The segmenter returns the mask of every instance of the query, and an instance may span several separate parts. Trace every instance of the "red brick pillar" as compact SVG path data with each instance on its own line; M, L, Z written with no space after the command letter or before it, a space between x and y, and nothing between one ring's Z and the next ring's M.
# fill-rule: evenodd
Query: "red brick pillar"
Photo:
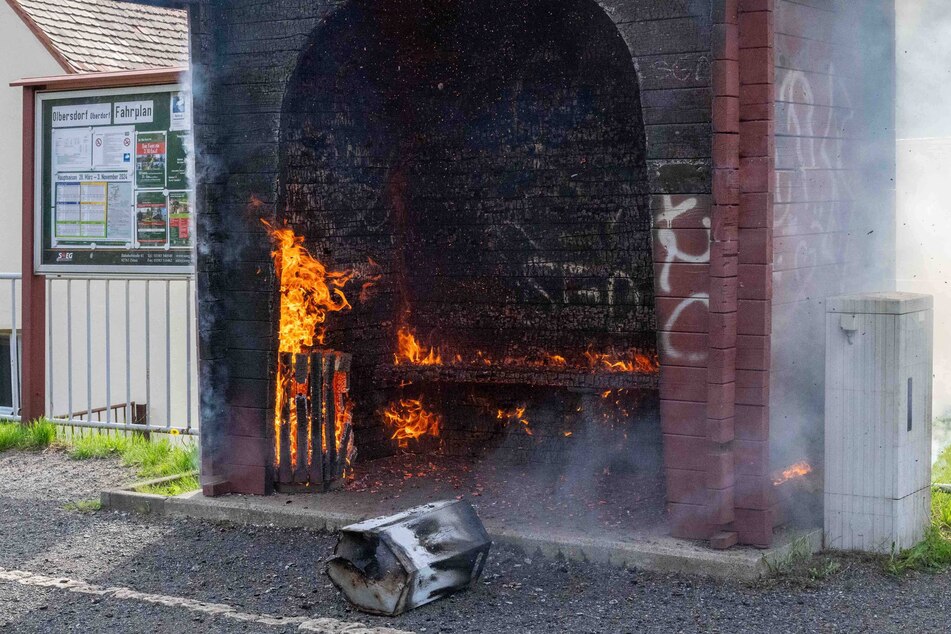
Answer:
M46 298L45 277L34 274L34 228L34 198L35 186L34 160L35 102L36 88L27 85L23 90L22 123L22 252L21 267L22 327L20 412L23 422L29 423L46 415Z
M740 191L738 291L738 312L736 366L735 466L736 470L735 527L740 543L767 547L771 543L774 520L772 483L769 474L769 385L772 279L772 240L775 149L774 106L774 0L739 0L740 102Z
M713 546L723 548L736 543L736 535L730 528L734 518L734 458L733 453L736 377L738 226L741 175L739 158L740 130L738 21L737 0L718 0L715 4L713 31L713 204L711 216L710 286L706 427L706 437L709 442L706 484Z

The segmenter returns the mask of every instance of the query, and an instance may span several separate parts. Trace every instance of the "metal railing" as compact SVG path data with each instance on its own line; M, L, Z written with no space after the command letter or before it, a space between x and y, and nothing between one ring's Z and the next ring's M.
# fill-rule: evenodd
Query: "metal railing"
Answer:
M46 278L46 412L49 419L68 426L150 432L197 434L197 357L194 316L194 281L189 277L84 277L64 276ZM17 300L19 274L0 274L0 283L6 280L9 285L11 331L15 333L20 313Z
M0 402L0 414L5 418L19 419L20 402L19 339L17 335L19 329L20 317L19 300L22 287L20 274L0 273L0 290L4 290L1 286L9 286L8 292L0 293L0 307L8 301L9 305L6 311L0 311L0 337L8 341L9 353L9 386L0 385L0 395L6 400L6 390L8 386L10 402Z

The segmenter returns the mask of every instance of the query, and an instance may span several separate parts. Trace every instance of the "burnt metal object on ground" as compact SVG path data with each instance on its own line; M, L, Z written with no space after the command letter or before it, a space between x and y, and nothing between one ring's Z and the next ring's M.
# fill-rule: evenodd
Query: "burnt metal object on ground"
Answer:
M276 489L286 493L308 491L323 492L332 488L341 481L355 455L355 450L349 394L349 379L351 355L339 352L323 350L305 354L280 353L279 371L282 390L278 424L275 429L276 443L274 478Z
M491 545L491 540L473 507L464 500L448 500L423 505L392 516L371 519L343 528L332 559L328 562L327 573L333 582L355 606L366 612L394 616L471 586L480 576Z

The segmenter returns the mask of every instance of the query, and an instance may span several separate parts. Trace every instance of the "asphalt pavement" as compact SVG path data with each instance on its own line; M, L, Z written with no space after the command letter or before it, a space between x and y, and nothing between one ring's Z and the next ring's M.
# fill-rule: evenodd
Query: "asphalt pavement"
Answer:
M113 460L74 461L54 449L43 453L9 452L0 454L0 632L141 632L149 634L199 632L321 632L345 634L383 634L394 629L406 632L570 633L713 632L951 632L951 573L913 573L898 579L883 572L880 562L853 557L832 559L836 573L821 581L826 559L799 565L797 575L749 585L549 559L503 546L494 547L478 587L389 620L356 612L323 575L323 562L331 554L335 536L314 532L154 518L109 511L83 512L70 503L98 498L99 491L133 480L133 474Z

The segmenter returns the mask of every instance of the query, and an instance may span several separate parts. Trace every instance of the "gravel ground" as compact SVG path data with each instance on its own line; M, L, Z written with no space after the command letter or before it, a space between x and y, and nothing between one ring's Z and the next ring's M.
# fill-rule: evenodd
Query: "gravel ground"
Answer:
M0 568L152 593L227 604L243 612L286 617L327 617L419 632L572 633L633 632L944 632L951 630L951 573L907 575L899 581L881 572L880 564L855 558L838 558L842 570L816 587L803 587L802 576L752 586L546 559L505 547L494 547L479 587L390 620L355 613L320 573L320 562L332 552L333 536L303 531L155 519L106 511L84 513L64 508L71 501L95 498L100 490L131 479L132 474L112 461L73 462L59 452L37 454L12 452L0 455ZM0 632L18 632L294 632L298 626L237 621L176 606L163 606L133 598L76 593L57 588L33 587L0 579Z

